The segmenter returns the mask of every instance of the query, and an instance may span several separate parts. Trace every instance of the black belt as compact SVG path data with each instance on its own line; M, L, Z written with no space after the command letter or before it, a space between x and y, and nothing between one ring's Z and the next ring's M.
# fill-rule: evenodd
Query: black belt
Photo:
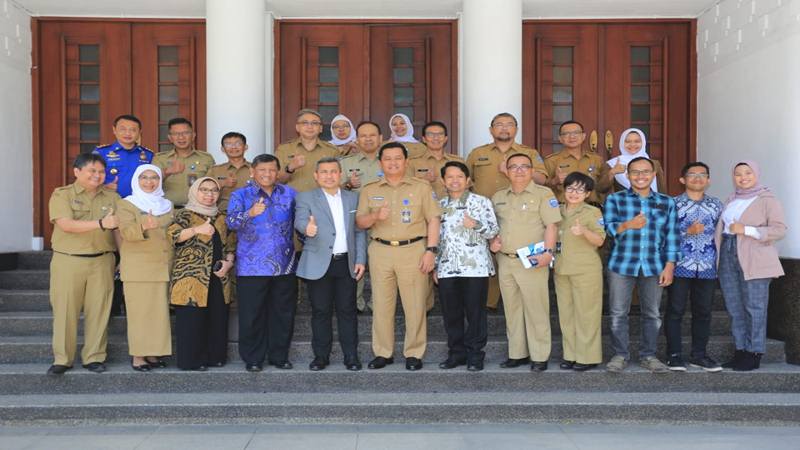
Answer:
M372 239L384 245L395 246L404 246L422 240L425 236L421 236L407 240L395 241L391 241L385 240L378 238L374 238Z
M92 254L71 254L57 251L53 251L56 253L62 254L62 255L78 257L91 258L102 256L109 253L113 253L111 252L104 252Z
M339 260L347 258L348 254L348 253L344 252L346 253L340 253L332 254L332 260Z

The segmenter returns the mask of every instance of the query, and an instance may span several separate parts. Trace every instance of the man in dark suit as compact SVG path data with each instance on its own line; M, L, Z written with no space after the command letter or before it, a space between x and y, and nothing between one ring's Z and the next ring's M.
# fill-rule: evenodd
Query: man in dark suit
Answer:
M310 191L299 193L296 199L295 229L305 237L303 250L296 275L306 280L312 311L312 346L315 357L309 366L310 370L316 371L323 370L329 363L332 341L332 309L336 309L339 339L344 357L344 364L348 370L356 371L362 369L357 350L358 344L356 298L356 281L364 275L366 258L366 232L356 227L355 218L358 202L358 194L341 189L341 166L336 158L322 158L317 162L314 177L319 187Z

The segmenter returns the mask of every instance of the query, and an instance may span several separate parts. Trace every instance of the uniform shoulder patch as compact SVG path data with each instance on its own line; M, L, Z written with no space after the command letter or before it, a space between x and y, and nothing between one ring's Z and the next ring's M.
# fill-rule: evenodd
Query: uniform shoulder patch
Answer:
M599 217L597 220L597 224L600 226L604 226L605 224L603 217Z
M549 205L554 208L556 208L560 205L559 204L556 198L550 198L548 201Z

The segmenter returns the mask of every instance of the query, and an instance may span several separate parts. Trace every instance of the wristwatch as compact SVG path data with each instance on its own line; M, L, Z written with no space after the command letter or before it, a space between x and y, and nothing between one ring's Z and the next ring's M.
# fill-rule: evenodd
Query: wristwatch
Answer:
M546 253L548 253L552 255L554 254L554 252L552 248L545 248L544 251Z
M439 248L438 246L428 246L430 247L426 247L426 251L429 251L433 253L434 254L438 254Z

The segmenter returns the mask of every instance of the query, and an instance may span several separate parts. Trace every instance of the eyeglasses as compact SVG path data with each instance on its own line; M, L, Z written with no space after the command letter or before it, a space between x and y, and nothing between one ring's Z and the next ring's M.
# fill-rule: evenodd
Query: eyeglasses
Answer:
M628 173L633 176L647 176L652 174L654 170L629 170Z
M499 122L492 124L492 127L497 129L504 128L515 128L517 125L513 122Z
M586 192L585 188L581 187L577 187L569 186L565 188L565 192L570 193L576 193L581 194L586 193Z
M582 131L568 131L566 132L562 132L561 131L560 136L565 137L577 137L585 133Z
M183 131L181 132L170 132L169 134L172 136L177 136L181 137L190 136L193 134L193 131Z
M149 176L141 175L137 178L140 180L149 181L157 181L160 179L157 175L155 176Z
M526 171L532 168L532 166L527 164L518 165L514 164L507 167L508 172L509 171Z
M704 179L709 177L709 174L705 173L688 173L684 176L687 178L700 179Z
M336 125L332 126L332 129L335 130L341 130L348 129L352 128L350 126L345 124L346 125ZM314 122L314 123L319 124L318 122Z
M323 125L322 124L322 122L318 121L298 121L297 124L303 126L314 126L314 127Z
M210 188L212 189L204 188L199 188L199 192L203 194L219 194L220 190L216 188Z
M227 142L229 143L224 143L223 146L225 148L236 148L243 147L243 143L241 142Z

